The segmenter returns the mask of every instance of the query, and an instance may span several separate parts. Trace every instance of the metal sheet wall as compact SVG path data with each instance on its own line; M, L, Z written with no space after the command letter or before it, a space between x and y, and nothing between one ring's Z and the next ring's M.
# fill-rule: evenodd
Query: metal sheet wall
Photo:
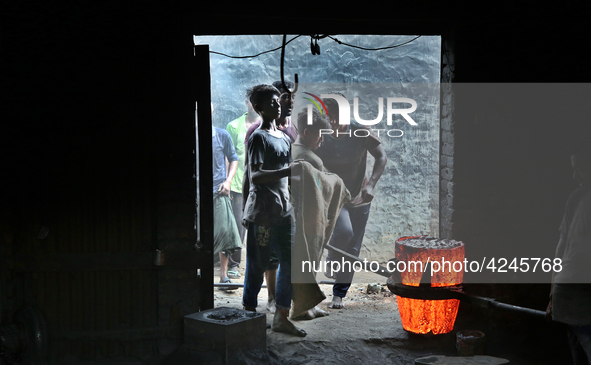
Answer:
M23 301L35 303L45 316L49 332L50 362L58 364L81 361L87 359L127 356L142 358L153 357L157 349L154 341L138 341L132 330L157 326L157 295L156 272L145 266L137 266L131 258L141 255L149 258L154 250L154 183L147 178L153 175L149 163L141 156L126 154L119 150L118 155L114 151L83 156L57 152L47 160L47 173L58 177L53 179L36 193L24 210L35 210L35 218L23 221L13 250L17 271L14 275L22 287ZM109 257L120 257L118 270L110 271L114 267ZM53 261L59 262L54 266L47 263Z

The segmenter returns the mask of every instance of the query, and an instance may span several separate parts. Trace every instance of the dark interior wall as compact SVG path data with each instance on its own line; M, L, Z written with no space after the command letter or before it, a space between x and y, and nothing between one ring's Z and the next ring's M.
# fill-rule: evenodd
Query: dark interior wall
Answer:
M585 117L585 96L572 91L573 87L557 86L537 101L517 93L489 94L484 98L469 94L455 95L454 132L454 190L453 237L475 246L477 251L488 256L529 257L535 254L544 257L552 257L558 240L558 229L568 194L575 188L567 147L570 141L590 132L590 123ZM577 83L590 82L590 76L579 46L588 30L582 15L588 11L586 5L562 6L544 2L533 7L524 5L498 6L468 20L455 32L455 83ZM503 300L543 310L547 302L548 285L487 285L479 288L483 294L499 298ZM527 104L532 113L509 116L503 112L506 105ZM583 111L575 115L567 113L560 115L551 107L556 105ZM474 104L479 106L476 114Z
M194 229L193 126L195 91L192 71L192 34L291 33L443 34L445 39L454 39L455 82L588 82L591 78L582 52L589 29L582 4L559 7L553 3L530 5L517 3L476 10L470 2L438 5L381 3L359 8L314 5L323 11L286 10L280 6L209 4L206 10L191 2L172 4L149 2L103 3L22 1L5 3L0 16L1 143L2 199L0 206L0 254L5 258L21 253L97 253L91 238L83 238L86 225L113 226L98 205L113 200L114 214L126 230L133 226L124 218L135 200L145 212L146 234L120 243L114 238L101 241L112 252L161 249L186 250L196 241ZM454 197L450 227L453 237L479 247L498 244L515 245L534 238L551 253L558 236L557 229L566 197L574 186L561 145L589 123L585 120L556 121L556 128L550 128L549 121L524 121L517 126L480 124L467 112L470 99L455 98L454 114ZM158 273L156 307L131 325L141 327L179 323L183 315L197 310L208 287L200 287L190 270ZM26 298L23 274L3 264L0 320L7 322ZM171 347L161 340L135 350L112 346L105 356L136 352L144 355L165 354ZM56 240L53 224L64 222L56 232L70 237L50 250L35 238L46 220L50 232L46 240ZM511 297L537 290L538 297L547 295L544 288L523 290L502 287L494 289L494 295ZM54 319L52 323L59 330L100 330L94 323L67 326ZM79 209L90 206L79 201L86 196L95 202L77 223ZM96 356L94 350L88 349L79 352L79 358ZM116 305L104 314L125 313ZM63 295L77 293L75 286ZM94 282L97 287L110 284L106 282ZM91 316L82 310L78 317ZM491 109L499 100L490 100ZM546 297L534 301L538 306Z
M194 117L195 84L191 32L176 22L189 12L185 9L162 9L158 4L122 4L54 3L25 1L4 4L1 23L2 115L1 150L2 190L0 212L2 275L0 318L3 325L14 321L15 314L26 302L34 302L44 314L50 331L50 359L56 363L74 362L97 356L130 356L152 359L171 351L179 340L183 315L199 311L203 291L195 275L201 261L180 265L174 259L174 252L195 252L195 140ZM155 249L165 249L168 258L163 269L152 267ZM45 239L37 239L42 226L49 230Z

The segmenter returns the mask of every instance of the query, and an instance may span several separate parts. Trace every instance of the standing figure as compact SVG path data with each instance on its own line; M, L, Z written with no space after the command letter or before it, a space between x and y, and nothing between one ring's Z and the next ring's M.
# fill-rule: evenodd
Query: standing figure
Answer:
M261 288L265 271L272 251L278 256L279 264L275 296L276 308L272 326L274 331L287 333L302 337L307 335L305 331L294 326L288 319L292 296L291 269L291 248L294 231L293 212L288 187L288 178L291 174L298 175L301 169L300 163L291 163L291 140L277 128L275 121L281 114L281 107L279 101L280 92L272 85L258 85L253 88L251 102L255 110L261 116L262 122L259 128L254 131L248 140L248 165L250 184L248 197L245 204L243 219L248 222L247 243L247 259L243 300L244 310L256 311L257 304L257 296Z
M547 311L555 321L567 324L568 337L574 364L591 364L591 267L588 263L591 259L591 140L583 140L575 146L571 155L571 161L574 172L574 179L581 184L568 198L560 230L560 238L557 247L553 266L556 267L556 260L560 259L561 270L553 270L553 283L550 296L550 302Z
M234 220L229 196L230 194L230 186L238 165L238 157L235 152L230 136L225 130L218 128L212 126L212 147L214 210L214 256L219 254L220 262L220 283L232 283L228 276L228 263L229 257L235 250L240 249L242 244L239 236L238 229ZM226 158L229 164L226 171Z
M291 93L283 87L282 81L275 81L272 85L280 91L279 101L281 108L281 114L275 121L276 128L288 136L292 145L298 136L298 132L291 120L291 116L295 98L295 93ZM279 261L275 253L271 252L269 261L265 273L265 280L267 284L268 301L266 307L270 313L275 313L275 294L277 271L279 265ZM262 122L260 120L251 124L246 133L244 144L246 145L250 136L255 130L259 128ZM248 169L246 169L243 181L243 191L248 191L250 180L248 177ZM284 82L288 88L293 88L294 84L288 81ZM246 165L248 165L248 155L246 155Z
M342 178L353 199L342 208L329 244L353 255L359 257L365 230L373 197L373 190L384 170L387 160L386 154L378 138L368 133L361 133L361 137L356 136L355 131L364 127L352 124L339 124L339 109L336 100L329 98L322 99L326 106L333 133L326 135L322 144L315 152L322 160L326 169ZM342 301L350 287L353 278L354 272L349 270L333 273L328 271L325 276L336 279L333 288L333 298L329 308L334 309L345 308ZM372 173L369 180L365 177L368 151L375 160ZM341 260L342 256L330 251L327 257L327 267L331 266L329 261ZM341 93L332 92L336 94L344 97Z
M313 152L319 148L323 141L322 129L327 130L331 128L327 118L314 108L309 121L308 114L305 109L297 115L297 123L299 134L297 140L292 146L292 157L296 160L302 160L302 172L298 179L292 179L291 191L296 220L296 235L294 247L292 253L294 271L293 276L293 299L294 307L292 313L292 319L312 319L330 314L316 306L326 298L316 281L316 276L314 270L307 271L303 268L306 264L315 265L320 263L324 247L330 238L335 227L339 213L344 204L350 200L350 195L344 184L343 180L336 174L326 172L322 160Z
M239 233L241 242L244 242L246 230L242 224L243 192L242 188L245 169L245 142L246 133L252 124L259 120L259 116L253 109L249 99L253 89L248 89L246 92L245 104L248 111L230 123L225 127L230 136L238 157L238 164L237 169L231 184L231 191L230 195L232 206L234 216ZM238 270L241 260L241 249L237 249L229 258L228 271L228 277L233 278L237 278L241 276Z

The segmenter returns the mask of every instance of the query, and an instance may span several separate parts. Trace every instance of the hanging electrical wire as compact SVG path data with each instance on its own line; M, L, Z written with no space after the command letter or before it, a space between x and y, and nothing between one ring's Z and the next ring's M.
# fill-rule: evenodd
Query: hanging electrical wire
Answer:
M260 53L255 55L247 56L232 56L219 52L213 51L209 51L209 53L211 53L221 55L230 58L240 59L257 57L264 54L279 50L283 47L283 45L276 48L266 51ZM285 45L289 44L289 43L304 35L298 35L286 42Z
M368 48L352 45L341 41L329 35L323 35L313 34L315 35L310 35L311 39L311 48L313 54L320 54L320 49L317 42L319 40L327 37L341 45L343 45L363 50L371 51L375 51L396 48L408 44L421 37L422 36L418 36L406 42L396 45L377 48ZM253 55L247 56L231 56L220 52L212 51L208 51L213 54L216 54L230 58L241 59L258 57L258 56L278 50L282 48L280 45L279 47ZM300 34L291 39L285 43L286 45L298 38L305 35ZM316 44L312 44L313 39Z
M359 49L364 50L373 51L389 49L395 48L409 43L421 37L420 35L406 42L396 45L377 48L368 48L352 45L341 41L329 35L328 36L328 37L339 44Z

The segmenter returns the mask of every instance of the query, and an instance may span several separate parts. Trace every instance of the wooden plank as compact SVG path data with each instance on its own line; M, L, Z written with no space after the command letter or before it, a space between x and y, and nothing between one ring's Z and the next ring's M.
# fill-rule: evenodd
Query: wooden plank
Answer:
M6 268L19 272L45 272L49 271L58 272L91 271L166 270L192 270L205 267L206 263L213 260L210 256L204 257L203 252L193 251L166 251L164 266L158 266L154 265L155 252L98 253L59 254L41 255L19 255L5 258L1 263Z

